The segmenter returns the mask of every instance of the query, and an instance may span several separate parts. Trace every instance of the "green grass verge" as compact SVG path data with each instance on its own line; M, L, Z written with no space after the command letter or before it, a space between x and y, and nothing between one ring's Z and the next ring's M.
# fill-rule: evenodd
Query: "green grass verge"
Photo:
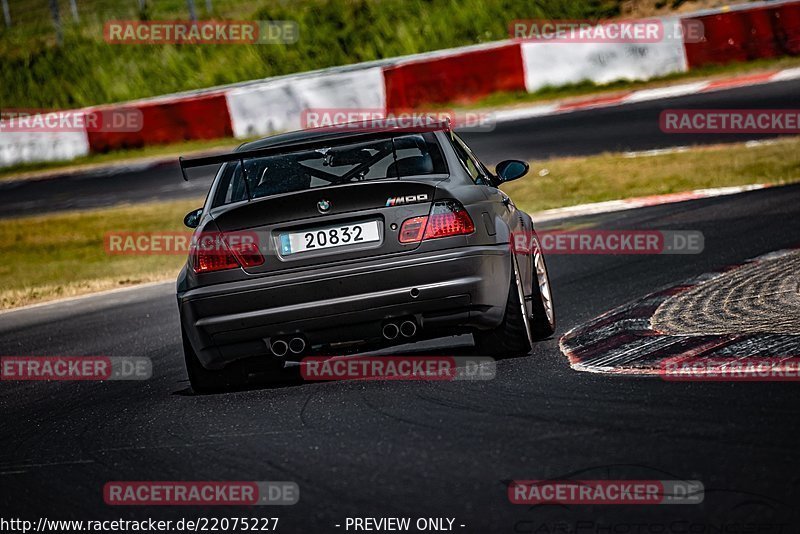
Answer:
M127 256L106 254L104 238L107 232L149 232L186 230L181 223L185 214L202 204L203 198L175 202L146 204L50 215L0 220L0 255L4 260L0 266L0 310L42 301L159 280L175 278L186 256Z
M182 223L183 215L203 202L201 198L182 201L125 206L87 211L0 220L0 255L4 260L0 266L0 308L9 308L37 302L151 281L173 279L186 259L182 256L129 256L107 255L103 239L107 232L147 232L184 230ZM758 183L786 183L800 180L800 138L787 138L774 143L750 147L740 144L694 149L690 151L649 157L626 158L621 154L606 154L590 157L553 159L531 162L531 175L502 186L519 207L530 212L571 205L645 195L669 193L703 188Z
M630 158L618 153L613 153L587 157L562 158L531 162L531 175L507 184L501 187L521 209L530 212L573 205L641 196L664 194L706 188L763 183L779 184L800 181L800 137L784 138L771 144L759 144L748 148L746 144L719 145L660 155Z

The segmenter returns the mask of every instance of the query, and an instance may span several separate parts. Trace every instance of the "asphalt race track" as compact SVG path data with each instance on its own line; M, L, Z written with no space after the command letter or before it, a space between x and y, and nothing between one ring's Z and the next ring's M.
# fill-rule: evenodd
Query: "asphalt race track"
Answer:
M796 383L766 382L724 383L666 382L654 377L611 376L573 371L557 347L560 334L612 308L656 290L721 267L800 243L800 185L572 220L604 229L700 230L705 234L705 251L699 255L550 256L549 263L559 323L556 336L535 346L531 356L499 362L495 380L483 382L330 382L208 396L191 396L183 368L176 307L171 285L163 284L0 315L0 354L144 356L153 359L154 376L147 382L67 383L4 383L0 391L2 422L0 470L0 508L21 517L58 519L169 518L208 516L280 516L279 532L343 532L346 517L393 516L454 518L456 532L670 532L656 527L678 524L676 532L751 532L731 529L746 524L762 526L757 532L797 532L800 496L798 392ZM299 483L301 499L295 506L239 508L156 507L108 507L103 502L102 485L113 480L279 480ZM510 479L572 478L595 479L685 479L702 481L705 491L703 504L652 506L530 506L510 504L505 490ZM731 104L731 99L758 90L762 107L779 107L799 85L783 85L783 101L776 86L689 99L696 104ZM609 134L578 123L578 113L566 120L564 133L583 131L580 138L563 137L561 147L617 148L619 141L600 143ZM531 128L530 147L558 134L526 123L516 127ZM415 348L422 353L452 354L446 340ZM622 131L644 122L645 111L628 114L633 125L616 125Z
M664 134L659 128L659 115L662 110L671 108L686 109L792 109L798 106L800 91L800 79L739 88L601 109L592 109L559 115L503 122L491 133L465 133L464 137L486 163L490 165L509 158L532 159L554 156L585 155L611 151L645 150L683 145L731 142L771 137L767 134ZM71 209L80 209L151 200L166 200L204 196L210 184L210 176L203 178L201 170L190 183L183 182L176 163L138 164L107 170L98 170L43 179L9 182L0 180L0 218Z

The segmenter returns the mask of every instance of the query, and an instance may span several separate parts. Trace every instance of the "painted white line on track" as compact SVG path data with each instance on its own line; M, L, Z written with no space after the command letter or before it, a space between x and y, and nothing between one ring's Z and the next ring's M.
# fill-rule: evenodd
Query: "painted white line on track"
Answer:
M551 105L540 105L522 108L501 110L494 113L494 120L497 122L507 122L555 114L558 110L558 104L553 104Z
M800 66L795 68L785 69L775 74L771 79L771 81L783 81L796 79L800 78Z
M639 90L632 93L623 100L626 102L639 102L663 99L694 94L700 92L710 84L707 80L702 82L690 83L672 86L650 89Z
M742 76L712 80L705 80L649 89L643 89L621 94L617 99L613 94L588 99L584 101L559 101L546 105L539 104L534 106L508 109L495 111L494 116L496 123L519 120L530 118L561 114L592 109L601 109L621 106L633 103L665 99L703 93L707 93L797 79L800 78L800 67L781 70L771 75L767 73L759 80L758 75L750 76Z
M745 145L746 148L754 148L762 146L768 146L777 144L781 141L778 139L767 139L765 140L751 140L746 142Z
M772 186L768 184L752 184L754 185L733 186L695 190L691 191L607 201L552 209L531 214L534 222L554 221L567 218L608 213L632 209L713 197L729 195L766 188Z
M630 159L642 157L651 157L679 153L683 153L689 151L689 147L685 146L676 146L678 147L673 147L661 149L655 149L643 151L639 151L623 152L623 158Z

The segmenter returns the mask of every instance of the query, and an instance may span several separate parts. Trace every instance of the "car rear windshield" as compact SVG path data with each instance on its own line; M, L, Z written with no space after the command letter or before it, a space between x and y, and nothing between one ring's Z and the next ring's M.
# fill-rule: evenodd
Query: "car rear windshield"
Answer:
M446 174L447 170L439 145L433 133L423 133L398 136L358 143L341 145L243 160L224 164L218 175L218 183L212 207L229 203L321 187L371 180L400 179L404 177Z

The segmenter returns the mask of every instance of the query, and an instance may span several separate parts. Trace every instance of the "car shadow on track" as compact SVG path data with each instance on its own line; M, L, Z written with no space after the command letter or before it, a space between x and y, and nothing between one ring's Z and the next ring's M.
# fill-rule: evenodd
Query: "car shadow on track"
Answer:
M426 356L439 357L475 357L474 350L474 343L470 335L462 335L428 340L365 352L352 354L342 357L349 358L378 357L401 357L405 356L414 357ZM296 378L288 381L276 382L270 380L266 372L251 373L246 383L221 391L201 394L194 392L188 384L188 380L181 381L181 385L187 386L173 392L172 395L189 397L198 396L214 395L259 390L277 390L285 388L296 388L323 382L323 380L307 380L300 375L300 365L292 368L297 370ZM342 380L324 380L325 381L352 381L358 379L344 379ZM382 381L377 379L368 379Z

